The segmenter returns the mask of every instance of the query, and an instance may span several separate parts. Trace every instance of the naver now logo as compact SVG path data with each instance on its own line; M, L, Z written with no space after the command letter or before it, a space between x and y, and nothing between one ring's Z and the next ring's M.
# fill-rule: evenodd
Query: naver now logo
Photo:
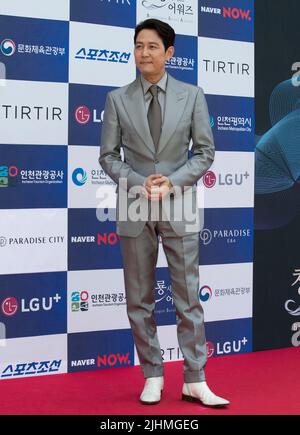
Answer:
M98 356L97 361L97 366L100 368L109 368L119 366L126 366L131 364L130 355L129 351L125 354L116 353L108 354L110 355L105 354L101 356Z
M200 12L205 13L220 15L224 18L228 19L229 18L235 20L252 21L251 12L249 9L247 10L239 8L233 7L225 7L220 8L204 6L201 6Z
M230 18L236 20L244 20L251 21L252 19L250 15L250 10L244 10L240 8L224 7L223 8L223 17L226 18Z

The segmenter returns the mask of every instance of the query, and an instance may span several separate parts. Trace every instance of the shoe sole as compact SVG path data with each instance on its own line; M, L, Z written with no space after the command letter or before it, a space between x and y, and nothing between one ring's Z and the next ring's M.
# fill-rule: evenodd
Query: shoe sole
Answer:
M203 403L200 399L193 397L188 395L182 394L182 400L185 401L192 403L200 403L202 405L207 407L220 408L226 407L229 404L223 404L211 405Z
M154 405L160 403L160 399L159 401L149 402L144 401L140 400L140 403L144 405Z
M150 402L146 401L142 401L141 399L139 400L141 404L146 405L154 405L160 403L161 399L157 401ZM162 390L161 392L161 397L162 395Z

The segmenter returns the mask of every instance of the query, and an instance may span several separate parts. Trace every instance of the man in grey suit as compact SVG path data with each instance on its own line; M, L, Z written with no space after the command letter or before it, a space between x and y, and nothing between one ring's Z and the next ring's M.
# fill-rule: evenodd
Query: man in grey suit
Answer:
M164 369L154 316L155 300L155 273L160 235L169 268L174 302L176 309L178 342L184 357L184 381L182 395L183 400L199 402L207 406L224 406L230 402L212 393L205 380L204 367L207 360L203 310L198 298L199 280L199 223L196 184L214 161L214 145L205 97L201 88L176 80L165 71L165 64L174 54L175 31L167 24L157 19L147 19L135 28L134 44L135 63L141 74L135 81L108 94L106 101L99 162L106 173L118 184L117 211L117 227L122 251L128 316L140 362L146 381L140 400L143 404L154 404L160 401L164 383L163 375ZM190 157L189 150L191 138L192 145Z

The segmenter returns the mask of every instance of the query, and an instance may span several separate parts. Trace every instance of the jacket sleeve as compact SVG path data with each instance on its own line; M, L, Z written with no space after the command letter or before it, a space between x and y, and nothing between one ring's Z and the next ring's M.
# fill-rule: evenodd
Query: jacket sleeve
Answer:
M122 160L120 152L121 144L121 129L119 119L111 91L107 96L105 106L104 120L102 130L99 162L104 171L109 175L116 184L118 184L120 178L127 178L127 190L134 186L142 186L146 178L132 169L129 164L123 161Z
M196 98L193 113L191 126L192 146L192 156L187 162L168 177L173 186L179 186L182 188L185 186L192 186L201 178L212 164L214 159L215 149L212 131L210 125L210 120L206 100L202 88L199 88Z

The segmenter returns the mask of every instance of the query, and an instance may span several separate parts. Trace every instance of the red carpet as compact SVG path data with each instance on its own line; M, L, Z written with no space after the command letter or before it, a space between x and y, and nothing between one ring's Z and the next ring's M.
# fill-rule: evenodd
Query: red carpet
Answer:
M86 414L109 415L115 414L130 415L137 414L152 415L183 415L258 414L300 414L300 378L299 373L300 347L211 358L208 362L206 372L208 384L216 393L230 400L232 404L226 409L210 409L199 405L181 401L182 375L182 362L165 363L165 387L161 403L153 406L140 405L138 400L144 381L139 367L131 367L88 372L6 380L0 381L0 414Z

